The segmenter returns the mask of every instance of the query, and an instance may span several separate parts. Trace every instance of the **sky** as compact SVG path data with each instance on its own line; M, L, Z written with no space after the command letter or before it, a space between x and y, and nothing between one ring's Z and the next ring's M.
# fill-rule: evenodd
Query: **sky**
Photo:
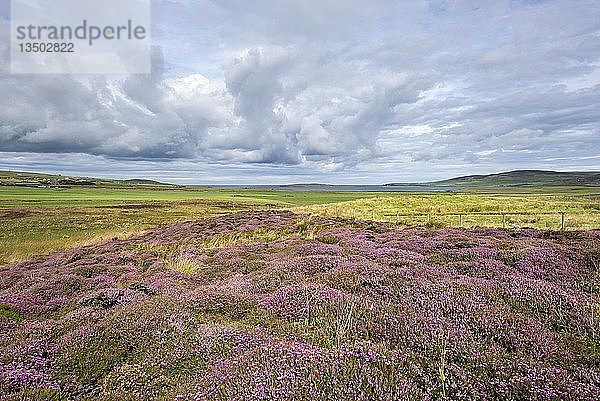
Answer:
M181 184L277 184L307 182L342 184L381 184L391 182L420 182L471 174L481 174L520 169L545 169L567 171L600 170L600 0L407 0L152 0L152 74L123 76L47 75L12 75L7 72L9 14L6 0L0 0L0 169L44 172L112 178L146 178Z

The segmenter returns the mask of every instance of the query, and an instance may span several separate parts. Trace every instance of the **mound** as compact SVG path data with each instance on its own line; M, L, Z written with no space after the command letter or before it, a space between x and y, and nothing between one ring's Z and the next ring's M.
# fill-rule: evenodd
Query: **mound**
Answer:
M536 231L394 229L383 224L301 216L285 212L245 212L157 229L139 237L64 251L0 269L0 397L4 400L407 400L435 399L464 400L600 400L600 232L559 233Z

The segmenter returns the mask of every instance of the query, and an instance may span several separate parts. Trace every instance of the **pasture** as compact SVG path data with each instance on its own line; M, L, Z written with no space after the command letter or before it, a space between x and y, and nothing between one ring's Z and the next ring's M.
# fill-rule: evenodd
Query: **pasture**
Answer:
M527 227L558 230L561 226L561 212L565 212L566 230L600 228L600 191L593 188L565 187L485 190L474 189L444 193L434 192L399 192L395 193L233 189L136 185L122 186L105 185L98 188L46 188L0 187L0 265L18 261L37 254L45 254L61 249L99 242L115 237L124 238L154 227L245 210L288 209L300 213L388 221L404 226L454 227L461 224L460 213L464 214L462 225L466 227L485 226L514 228ZM507 215L504 221L501 216L482 216L487 213L516 213L527 213L523 215Z

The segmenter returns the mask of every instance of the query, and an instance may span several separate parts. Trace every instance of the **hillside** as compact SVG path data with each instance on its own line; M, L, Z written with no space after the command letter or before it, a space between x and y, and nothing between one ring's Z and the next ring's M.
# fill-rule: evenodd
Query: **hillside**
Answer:
M470 175L439 181L423 183L422 185L443 186L493 187L514 186L600 186L600 172L561 172L537 170L515 170L517 171L504 172L495 174L481 175ZM398 183L386 184L393 186L413 185L415 184Z
M27 172L5 171L0 171L0 186L12 186L42 188L61 188L78 186L97 187L138 187L143 185L148 186L173 186L170 184L166 184L151 180L141 179L120 180L104 179L85 177L78 177Z
M594 231L570 233L484 229L396 229L380 223L262 211L239 213L159 228L138 237L70 250L0 268L0 399L5 400L271 400L306 401L313 400L596 400L600 399L599 286L600 233Z
M137 184L146 185L165 186L171 186L172 184L163 183L158 181L146 179L130 179L126 180L121 181L126 184Z

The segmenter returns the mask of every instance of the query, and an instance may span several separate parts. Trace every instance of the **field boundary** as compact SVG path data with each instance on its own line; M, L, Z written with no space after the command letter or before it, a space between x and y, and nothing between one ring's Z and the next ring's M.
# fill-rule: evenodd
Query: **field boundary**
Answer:
M406 214L407 213L386 214L382 215L385 217L396 217L398 221L402 217L409 217L413 218L418 217L426 217L429 224L431 221L432 217L459 217L459 226L462 227L464 222L464 218L469 216L486 217L502 217L502 224L503 228L506 228L507 222L507 217L512 216L528 216L551 215L560 216L560 229L565 231L566 225L566 212L508 212L484 213L474 212L468 213L416 213Z

